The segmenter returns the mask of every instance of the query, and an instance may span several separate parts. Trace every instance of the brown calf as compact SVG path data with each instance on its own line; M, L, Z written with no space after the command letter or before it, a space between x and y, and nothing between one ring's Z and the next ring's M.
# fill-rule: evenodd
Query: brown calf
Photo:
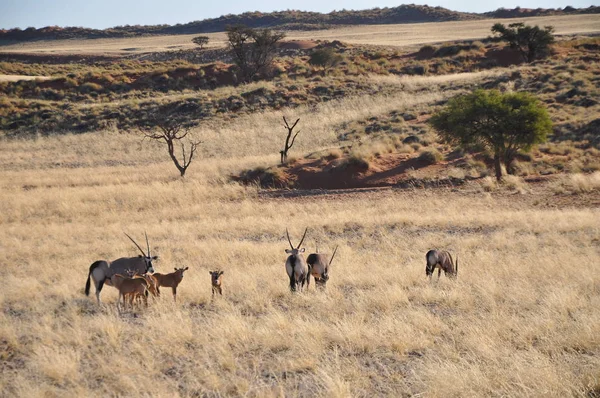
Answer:
M214 298L215 292L218 292L221 296L222 294L222 276L224 273L224 271L220 271L219 270L215 271L209 271L209 272L211 276L212 290L212 294Z
M171 287L173 292L174 301L176 301L176 297L177 287L182 280L184 271L189 270L189 266L184 268L174 268L175 272L167 274L154 273L152 276L156 280L156 284L157 294L160 294L160 287Z
M124 307L127 310L127 302L132 308L135 297L141 296L146 307L147 305L147 298L145 294L148 290L148 282L143 277L129 278L120 274L116 274L111 277L112 285L117 288L119 292L119 296L117 306L119 309L119 304L122 298Z

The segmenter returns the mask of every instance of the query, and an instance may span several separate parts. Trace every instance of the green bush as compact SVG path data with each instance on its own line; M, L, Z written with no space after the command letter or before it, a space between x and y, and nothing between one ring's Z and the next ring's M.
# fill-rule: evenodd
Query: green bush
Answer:
M313 51L310 56L309 64L313 66L317 66L322 67L326 70L336 66L343 60L343 56L341 54L337 54L333 48L323 48Z

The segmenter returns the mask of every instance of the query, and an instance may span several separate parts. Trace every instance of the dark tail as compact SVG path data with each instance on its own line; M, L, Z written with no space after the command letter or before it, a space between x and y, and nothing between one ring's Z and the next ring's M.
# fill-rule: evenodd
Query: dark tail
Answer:
M458 272L458 253L456 256L456 268L455 275L457 278Z
M90 282L91 272L100 265L101 262L104 262L101 260L99 261L97 261L92 264L89 269L88 276L85 287L85 295L88 296L89 296L90 287L91 283Z

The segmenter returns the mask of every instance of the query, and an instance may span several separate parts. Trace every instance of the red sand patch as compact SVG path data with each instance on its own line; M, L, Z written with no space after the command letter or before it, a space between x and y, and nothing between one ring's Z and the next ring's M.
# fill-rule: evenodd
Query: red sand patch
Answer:
M437 176L454 161L447 161L432 165L427 164L414 155L400 154L395 153L385 155L370 161L368 170L361 169L355 166L345 164L345 158L332 160L322 159L315 160L307 159L300 160L285 170L285 175L294 188L303 189L347 189L394 186L406 181L413 179L415 174L419 178L433 178Z

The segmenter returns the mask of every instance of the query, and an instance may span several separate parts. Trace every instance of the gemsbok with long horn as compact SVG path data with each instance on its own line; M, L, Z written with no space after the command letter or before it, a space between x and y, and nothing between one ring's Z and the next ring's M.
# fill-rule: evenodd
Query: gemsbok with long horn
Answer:
M286 233L291 249L286 249L285 252L289 254L285 264L286 270L290 280L290 289L292 292L296 291L297 285L300 284L300 291L304 286L305 282L310 282L307 278L308 274L308 267L303 255L305 249L301 247L307 232L308 228L306 228L303 236L297 247L294 247L289 236L289 233L286 227ZM308 283L307 288L308 290Z
M318 253L318 247L316 253L313 253L308 256L306 260L309 268L309 272L307 276L307 284L308 286L311 274L315 280L315 284L316 288L325 288L326 284L329 279L329 268L336 254L338 248L337 245L328 263L326 254Z
M105 284L111 286L113 285L111 279L114 274L125 274L129 271L139 274L154 273L153 262L159 258L156 256L152 256L150 252L150 248L147 234L145 234L147 246L147 255L143 250L126 232L125 234L135 245L140 251L142 255L135 257L130 257L120 258L111 262L103 260L94 262L89 268L88 276L85 288L85 294L89 297L90 285L90 277L94 282L96 293L97 302L100 303L100 292Z
M458 273L458 254L456 260L455 264L451 255L448 251L438 250L429 250L426 255L426 275L431 278L437 266L438 269L438 280L439 280L442 269L445 273L445 275L451 278L456 278Z

